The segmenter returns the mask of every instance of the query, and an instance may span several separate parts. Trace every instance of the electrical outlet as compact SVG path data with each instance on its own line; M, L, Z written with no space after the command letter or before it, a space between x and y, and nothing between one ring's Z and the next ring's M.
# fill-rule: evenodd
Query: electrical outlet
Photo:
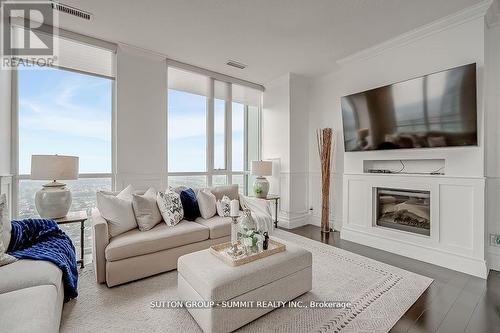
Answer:
M500 247L500 235L498 234L490 234L490 245Z

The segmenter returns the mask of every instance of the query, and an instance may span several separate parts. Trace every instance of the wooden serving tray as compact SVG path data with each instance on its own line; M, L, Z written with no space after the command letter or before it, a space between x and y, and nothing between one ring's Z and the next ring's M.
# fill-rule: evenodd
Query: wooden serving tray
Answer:
M231 242L221 243L210 247L210 252L221 260L227 264L231 266L239 266L260 259L282 252L286 250L286 246L280 242L270 239L269 238L268 249L261 252L253 254L248 256L244 254L236 258L227 253L227 251L231 246Z

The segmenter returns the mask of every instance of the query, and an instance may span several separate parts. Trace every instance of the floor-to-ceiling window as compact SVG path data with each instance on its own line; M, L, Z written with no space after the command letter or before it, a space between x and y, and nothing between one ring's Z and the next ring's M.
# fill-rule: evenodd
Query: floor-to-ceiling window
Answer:
M200 187L229 184L238 184L241 193L247 193L249 186L249 161L260 158L260 91L226 82L199 74L175 68L169 66L168 75L168 176L168 186L179 186Z
M12 148L14 161L16 161L14 180L14 216L18 218L32 217L37 215L34 199L36 193L47 181L30 180L32 155L70 155L79 157L79 179L68 181L61 180L71 189L73 199L70 211L89 211L96 205L96 191L101 190L111 190L113 185L113 147L112 143L114 79L114 64L115 54L111 43L109 49L104 47L105 43L95 46L68 39L60 38L56 67L39 67L26 60L13 74L13 90L16 97L13 101L13 130L15 134ZM72 238L78 249L80 238L80 226L75 224L61 226ZM86 244L84 253L91 254L90 230L88 225L85 231Z
M34 200L35 194L46 181L30 181L31 165L31 155L51 154L79 156L81 179L67 182L73 196L72 211L88 210L95 206L95 192L101 189L111 190L112 147L111 143L112 103L112 80L105 78L58 69L44 68L24 68L20 67L17 72L18 88L18 180L18 217L28 217L37 215Z

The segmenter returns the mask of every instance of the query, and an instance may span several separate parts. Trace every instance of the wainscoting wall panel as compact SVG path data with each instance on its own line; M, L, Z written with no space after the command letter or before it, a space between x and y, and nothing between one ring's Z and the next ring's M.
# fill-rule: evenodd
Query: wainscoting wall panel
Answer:
M307 204L308 190L309 182L308 173L304 172L297 172L293 173L289 172L280 172L280 198L281 196L279 211L279 226L286 228L293 228L307 224L309 216L309 212Z
M487 274L485 251L485 218L484 214L485 182L484 178L447 177L442 176L350 174L344 176L344 222L341 232L341 238L442 266L484 278ZM423 235L383 227L376 225L376 221L374 193L377 187L421 190L430 191L431 196L430 211L431 222L430 236Z

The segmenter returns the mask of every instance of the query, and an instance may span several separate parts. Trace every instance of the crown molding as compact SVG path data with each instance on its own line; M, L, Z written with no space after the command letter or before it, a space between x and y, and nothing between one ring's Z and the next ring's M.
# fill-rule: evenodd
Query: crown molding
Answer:
M487 12L486 15L486 22L488 27L490 28L498 26L500 26L500 0L494 0L491 6Z
M473 20L485 16L493 1L498 4L499 0L486 0L477 4L422 26L381 43L337 60L338 65L343 66L354 61L365 60L376 56L389 50L400 47L432 35Z

